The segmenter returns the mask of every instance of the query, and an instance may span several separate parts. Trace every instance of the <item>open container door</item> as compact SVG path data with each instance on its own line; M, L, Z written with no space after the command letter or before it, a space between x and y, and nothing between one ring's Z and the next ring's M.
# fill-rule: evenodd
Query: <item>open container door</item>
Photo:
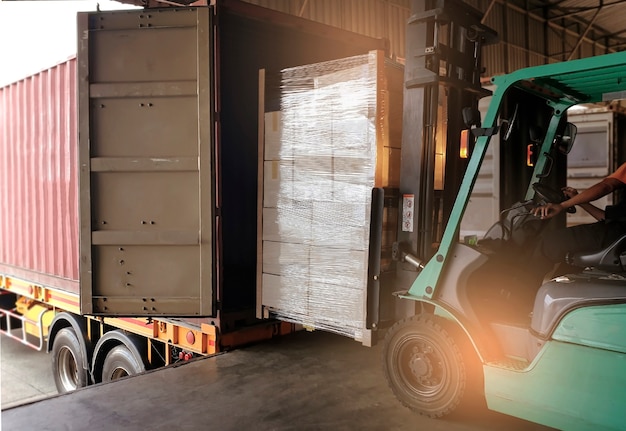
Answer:
M190 8L79 14L78 70L79 105L80 219L81 260L80 265L81 312L94 315L173 316L208 316L214 314L214 182L213 168L214 128L213 115L211 8Z

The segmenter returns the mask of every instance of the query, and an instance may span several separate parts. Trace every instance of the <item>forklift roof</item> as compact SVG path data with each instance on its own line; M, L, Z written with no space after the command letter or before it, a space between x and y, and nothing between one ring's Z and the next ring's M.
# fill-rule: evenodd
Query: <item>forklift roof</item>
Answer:
M618 99L626 98L626 52L616 53L536 67L521 69L510 74L496 77L491 80L498 86L514 86L534 93L545 98L555 101L561 101L567 104L606 102Z

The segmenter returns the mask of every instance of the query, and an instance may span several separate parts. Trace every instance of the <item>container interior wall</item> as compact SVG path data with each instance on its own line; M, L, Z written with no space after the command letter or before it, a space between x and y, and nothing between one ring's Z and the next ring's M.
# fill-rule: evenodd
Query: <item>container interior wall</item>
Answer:
M78 288L77 132L76 119L76 60L72 59L0 89L0 207L0 272L32 282L76 293Z
M322 32L315 33L299 30L295 27L257 20L234 13L221 13L219 18L217 66L219 87L220 139L218 151L221 189L219 195L221 239L221 287L219 297L223 311L254 308L256 299L257 227L258 135L258 70L264 68L269 75L285 68L366 53L370 50L383 48L381 40L361 38L358 44L352 39L335 38Z

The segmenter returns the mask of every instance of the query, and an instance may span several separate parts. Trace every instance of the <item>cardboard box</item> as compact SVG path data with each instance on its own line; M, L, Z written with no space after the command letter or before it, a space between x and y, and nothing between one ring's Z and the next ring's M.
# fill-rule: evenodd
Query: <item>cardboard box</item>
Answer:
M309 276L312 283L317 282L337 286L337 289L353 289L365 292L367 284L368 252L345 249L338 249L327 247L316 247L314 246L310 248L310 267Z
M310 277L310 246L303 244L281 242L263 241L263 273L289 277L304 278Z
M312 242L312 229L311 206L304 202L293 201L276 208L263 208L263 228L262 237L263 241L269 241L293 243L299 243L303 244Z
M301 278L268 274L263 274L262 279L262 299L263 305L274 310L290 310L290 316L304 316L308 314L308 293L310 289L309 283L306 278Z
M282 158L286 158L291 151L290 145L283 146L282 132L283 114L279 111L271 112L265 113L264 129L264 160L280 160L282 151L287 154L282 154Z
M266 151L263 212L263 305L270 308L276 316L364 340L365 328L365 310L369 248L369 229L372 189L376 187L398 187L400 178L403 76L402 69L391 65L379 51L367 55L286 70L289 84L283 88L281 135L279 150ZM397 221L385 220L382 252L388 253L389 243L395 240ZM282 165L292 161L292 175L283 171Z
M263 206L276 208L278 205L279 198L290 200L294 199L293 190L293 161L273 160L264 162L264 174L263 178L264 184Z
M311 244L318 247L343 248L357 250L367 250L369 237L369 222L362 227L352 226L347 226L318 223L312 224L312 235Z

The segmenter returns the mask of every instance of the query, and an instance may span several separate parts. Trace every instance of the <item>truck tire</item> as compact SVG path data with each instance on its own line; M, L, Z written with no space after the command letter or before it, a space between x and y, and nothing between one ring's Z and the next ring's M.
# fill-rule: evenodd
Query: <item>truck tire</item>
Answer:
M444 318L430 314L424 314L411 317L397 323L387 332L383 346L383 370L388 383L397 398L408 408L422 415L432 418L443 417L455 411L470 391L469 375L474 371L471 367L472 359L465 360L459 337L460 328Z
M102 382L109 382L123 377L135 375L144 372L145 368L144 364L138 361L128 348L124 345L117 345L110 350L104 360L102 371Z
M84 353L81 348L79 341L76 334L72 328L61 328L54 339L52 350L52 367L55 384L59 393L65 393L87 386L88 382L88 370L85 370L82 365L84 361Z

